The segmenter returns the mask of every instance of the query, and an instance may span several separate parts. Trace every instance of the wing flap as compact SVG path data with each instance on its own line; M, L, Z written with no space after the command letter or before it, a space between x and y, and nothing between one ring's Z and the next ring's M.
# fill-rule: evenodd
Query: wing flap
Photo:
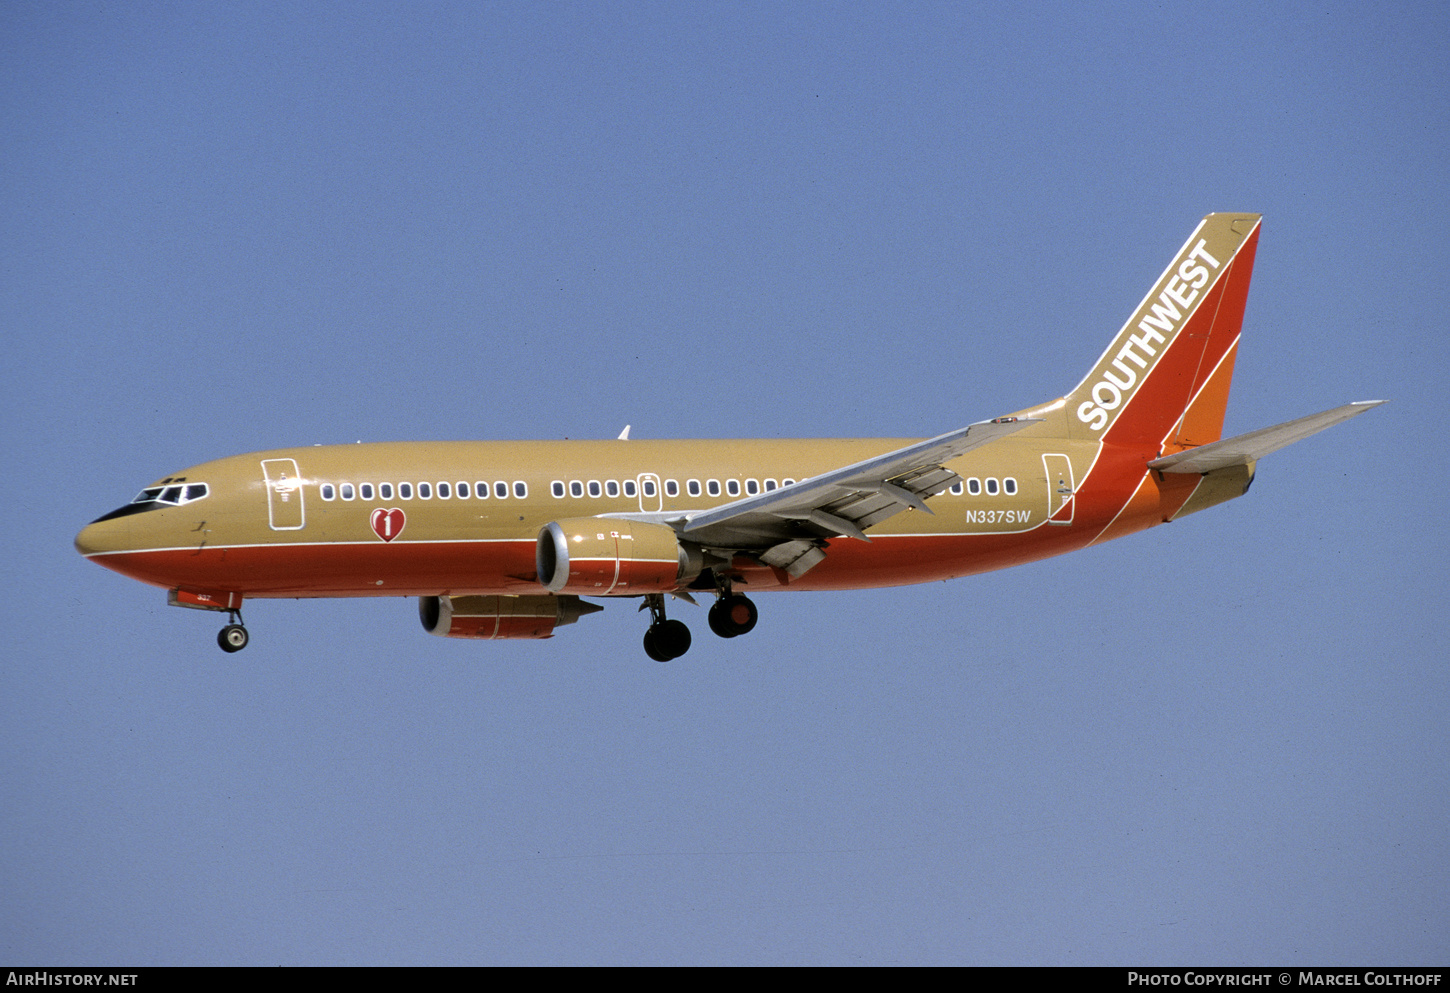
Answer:
M1378 406L1387 401L1367 401L1352 403L1287 422L1156 459L1147 463L1148 467L1167 473L1205 473L1230 466L1251 464L1262 457Z
M1008 435L1038 421L1005 418L976 424L830 472L689 516L680 528L682 536L707 545L745 549L790 545L778 558L798 552L795 542L839 535L867 540L863 530L907 509L926 509L925 500L951 486L961 477L941 464Z
M768 565L784 569L793 578L798 578L825 558L825 553L811 541L795 540L776 545L759 555L760 560Z

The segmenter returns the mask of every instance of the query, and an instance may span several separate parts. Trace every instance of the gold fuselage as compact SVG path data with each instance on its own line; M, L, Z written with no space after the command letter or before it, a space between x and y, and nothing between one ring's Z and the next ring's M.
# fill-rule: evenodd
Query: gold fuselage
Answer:
M206 483L206 498L105 519L88 526L76 540L81 551L101 564L156 586L199 593L262 597L511 594L542 592L533 563L538 532L550 521L603 515L658 514L676 518L912 444L911 439L675 441L415 442L293 448L229 457L183 470L152 485ZM740 555L733 570L752 592L782 588L820 590L897 585L963 576L1052 555L1160 522L1180 512L1201 477L1164 479L1140 467L1153 453L1108 451L1098 443L1043 437L1032 429L948 464L966 482L929 500L931 513L906 511L873 527L870 542L833 537L824 563L797 579ZM1070 515L1048 516L1061 506L1064 470L1074 497ZM1137 463L1127 479L1106 470L1105 461Z

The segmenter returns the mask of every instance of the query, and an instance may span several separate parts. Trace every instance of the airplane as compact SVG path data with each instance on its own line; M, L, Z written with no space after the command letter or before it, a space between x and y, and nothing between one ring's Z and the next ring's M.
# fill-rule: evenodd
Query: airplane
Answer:
M638 598L650 614L644 652L661 663L682 656L692 643L687 625L666 615L666 598L714 597L706 616L712 632L729 639L752 631L759 613L748 593L887 587L963 577L1073 551L1186 516L1248 492L1260 458L1384 402L1355 402L1227 440L1221 434L1260 229L1258 213L1211 213L1201 221L1081 383L1059 398L927 439L630 440L628 428L610 440L401 442L289 448L223 458L164 476L82 530L74 542L80 554L116 572L167 590L169 604L227 613L217 643L229 653L250 641L240 613L244 601L274 598L417 596L422 626L436 636L479 639L539 639L604 608L588 599Z

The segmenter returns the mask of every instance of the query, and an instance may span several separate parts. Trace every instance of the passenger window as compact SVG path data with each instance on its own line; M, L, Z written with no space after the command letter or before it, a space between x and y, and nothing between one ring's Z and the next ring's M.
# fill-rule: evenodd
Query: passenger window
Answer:
M355 491L352 483L343 483L340 488L341 498L346 501L351 501L355 499Z
M773 479L766 479L764 482L764 491L769 492L775 490L777 487L777 481Z
M959 496L963 494L963 482L960 479L949 488L949 492L953 495Z
M527 484L522 481L516 481L514 484L514 497L522 499L527 497Z
M629 498L635 498L637 495L637 490L636 481L632 479L623 480L623 491L625 496Z
M699 480L695 479L691 479L687 481L687 492L690 497L699 497L701 493L701 485Z
M439 482L437 485L437 494L440 499L449 499L451 495L450 483L445 482Z
M459 499L468 499L470 495L470 488L468 482L458 482L456 485L456 494Z
M998 491L998 480L995 478L986 478L985 483L986 491L988 495L997 495Z
M418 485L418 498L424 500L431 499L432 493L431 484L421 481Z
M673 479L667 479L664 485L666 495L673 498L678 496L679 492L678 482Z
M551 493L554 498L563 498L566 494L566 489L564 481L555 481L551 482Z
M736 497L740 495L741 490L739 481L735 479L726 480L726 491L729 496Z
M1008 495L1015 495L1017 491L1017 483L1015 478L1008 477L1003 480L1003 486L1004 492Z
M579 481L575 480L570 482L569 487L571 496L578 498L583 496L583 483Z
M411 499L413 494L411 483L404 482L399 484L398 489L399 498L406 500Z
M968 478L966 482L968 493L974 496L981 494L981 481L977 478Z
M708 495L714 497L719 496L721 491L719 481L715 479L709 479L706 485Z
M333 501L336 495L334 486L331 484L323 484L321 488L321 496L324 501Z
M494 485L494 493L497 498L504 499L508 498L508 487L506 483L498 480Z
M607 496L613 498L618 498L620 491L618 481L612 479L605 482L605 491Z
M370 501L374 499L374 491L373 484L369 483L360 484L359 491L362 500Z
M781 484L784 488L790 486L794 484L795 480L788 478L782 480Z
M656 496L657 490L655 480L651 478L646 478L642 484L644 496L651 498Z
M596 499L602 495L602 487L600 482L596 480L590 480L587 485L589 496Z
M379 485L379 493L382 500L391 500L393 497L393 488L391 483L383 483Z
M745 488L747 495L755 495L760 492L758 480L751 478L753 479L746 479Z

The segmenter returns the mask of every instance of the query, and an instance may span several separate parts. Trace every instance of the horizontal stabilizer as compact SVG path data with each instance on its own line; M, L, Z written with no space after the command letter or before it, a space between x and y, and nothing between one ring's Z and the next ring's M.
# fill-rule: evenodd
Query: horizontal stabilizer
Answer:
M1367 401L1352 403L1288 422L1194 448L1150 461L1147 467L1167 473L1205 473L1230 466L1251 464L1260 458L1382 404L1387 401Z

